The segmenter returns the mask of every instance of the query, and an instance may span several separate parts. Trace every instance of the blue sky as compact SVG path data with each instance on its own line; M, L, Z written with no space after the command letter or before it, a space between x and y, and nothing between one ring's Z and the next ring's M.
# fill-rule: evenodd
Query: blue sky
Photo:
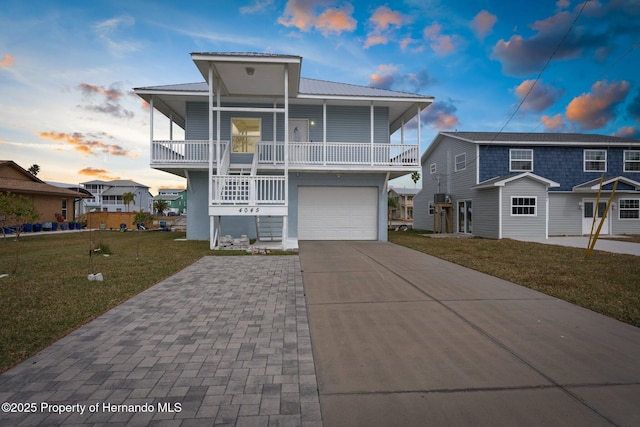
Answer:
M38 163L41 179L73 183L99 179L132 179L152 187L154 194L159 187L185 186L184 179L149 169L149 115L147 107L130 91L135 87L203 81L189 56L191 52L247 51L289 54L303 56L302 77L306 77L432 95L437 101L422 114L422 152L440 130L543 132L584 132L640 138L640 0L471 1L465 0L349 1L332 0L162 1L40 1L2 0L0 12L0 159L13 160L25 168ZM168 124L157 120L155 137L168 136ZM412 187L414 183L407 178L394 184Z

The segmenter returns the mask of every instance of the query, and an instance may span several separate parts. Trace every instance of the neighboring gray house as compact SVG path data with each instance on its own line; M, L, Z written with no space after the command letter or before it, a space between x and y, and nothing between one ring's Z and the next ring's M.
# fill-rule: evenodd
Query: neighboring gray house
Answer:
M152 196L149 191L150 187L141 184L130 180L114 180L110 181L94 180L81 183L81 186L92 194L92 198L83 199L83 205L80 214L88 212L94 209L97 211L112 212L141 211L148 212L152 212ZM135 196L134 200L128 208L123 202L122 195L129 192L133 193Z
M389 191L389 197L395 199L397 202L397 208L391 209L390 215L390 219L413 220L413 208L414 204L413 201L415 196L421 189L409 188L391 187Z
M615 182L618 182L609 213L602 224L601 234L640 233L640 140L592 134L463 132L440 132L421 157L423 189L414 199L414 228L442 232L454 232L489 238L545 238L556 235L590 235L595 216L596 226L600 223ZM604 182L599 201L598 196L601 176Z
M389 180L416 171L419 166L419 144L391 144L391 136L433 102L432 97L299 77L303 58L297 56L248 53L192 53L191 57L204 79L203 83L136 88L135 92L150 104L152 128L154 111L160 112L185 131L185 140L158 141L151 137L151 167L186 177L189 202L187 221L187 239L210 240L212 247L217 247L220 236L230 235L237 237L244 234L260 240L280 240L283 248L296 248L298 240L387 240L387 184Z

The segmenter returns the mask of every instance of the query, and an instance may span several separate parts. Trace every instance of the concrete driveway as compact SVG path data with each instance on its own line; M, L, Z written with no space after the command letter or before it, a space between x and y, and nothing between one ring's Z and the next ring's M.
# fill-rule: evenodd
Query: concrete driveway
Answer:
M638 426L640 420L640 329L517 285L396 245L380 242L300 242L300 254L322 415L325 426L609 426Z

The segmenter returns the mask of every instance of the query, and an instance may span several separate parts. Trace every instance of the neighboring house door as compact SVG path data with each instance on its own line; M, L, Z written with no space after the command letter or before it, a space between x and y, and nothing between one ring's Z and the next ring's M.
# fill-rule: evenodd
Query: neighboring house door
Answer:
M288 128L291 158L289 160L294 163L305 163L310 160L309 157L309 147L305 146L300 146L299 143L304 143L309 141L309 123L308 119L289 119L289 128Z
M593 225L593 232L595 233L605 212L607 201L602 201L598 202L598 207L596 210L596 199L583 199L582 233L586 235L590 235ZM609 218L608 214L601 228L600 234L609 234ZM596 219L595 226L593 222L595 214Z
M458 232L461 233L472 234L472 201L458 201Z

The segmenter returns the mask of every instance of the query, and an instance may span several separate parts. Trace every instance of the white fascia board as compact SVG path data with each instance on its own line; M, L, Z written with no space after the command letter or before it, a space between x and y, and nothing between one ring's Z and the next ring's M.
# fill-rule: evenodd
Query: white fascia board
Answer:
M527 177L542 183L550 187L558 187L561 185L556 182L542 177L538 175L534 174L530 172L526 172L521 174L510 177L500 181L498 181L492 184L494 186L502 187L506 184L512 181Z

